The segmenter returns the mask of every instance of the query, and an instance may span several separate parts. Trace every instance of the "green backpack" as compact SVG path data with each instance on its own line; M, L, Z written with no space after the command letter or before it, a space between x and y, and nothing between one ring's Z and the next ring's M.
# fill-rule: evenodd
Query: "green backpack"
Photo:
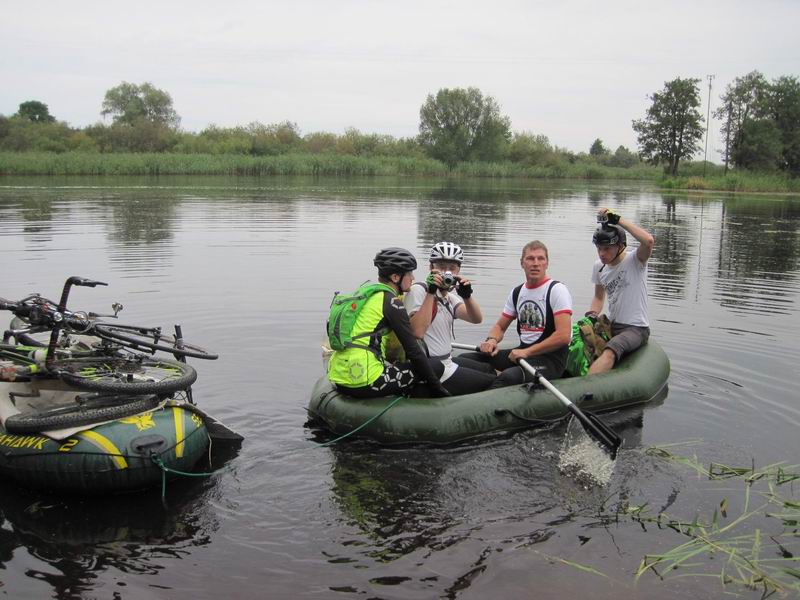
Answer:
M574 377L586 375L592 362L602 354L606 343L611 336L610 322L606 315L600 315L594 323L587 317L583 317L573 324L572 338L568 348L566 367L567 374Z
M356 347L369 349L370 346L353 343L355 339L369 337L376 333L383 335L386 330L375 332L366 332L353 337L352 332L356 319L369 298L377 292L388 291L396 296L396 291L389 286L381 283L375 283L365 282L354 292L350 294L343 294L336 292L331 303L327 324L327 332L329 344L332 350L339 351L349 348Z

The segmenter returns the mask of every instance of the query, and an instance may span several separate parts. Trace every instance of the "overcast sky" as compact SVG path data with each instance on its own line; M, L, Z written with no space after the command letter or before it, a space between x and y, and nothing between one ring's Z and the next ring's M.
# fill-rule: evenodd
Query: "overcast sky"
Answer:
M150 83L170 93L184 129L198 131L210 124L225 125L295 121L303 134L315 131L343 132L349 126L370 133L412 136L418 132L419 110L427 95L445 87L475 87L496 99L515 130L545 134L555 145L585 152L597 136L610 148L637 147L630 120L643 117L649 103L647 96L675 77L701 77L705 115L708 74L713 74L712 111L722 89L736 77L758 69L770 79L782 75L800 75L800 0L659 1L446 1L319 0L253 1L65 1L15 2L0 0L0 114L13 115L21 102L33 99L47 103L54 117L80 127L98 121L105 91L121 82ZM712 123L708 157L718 161L719 137Z

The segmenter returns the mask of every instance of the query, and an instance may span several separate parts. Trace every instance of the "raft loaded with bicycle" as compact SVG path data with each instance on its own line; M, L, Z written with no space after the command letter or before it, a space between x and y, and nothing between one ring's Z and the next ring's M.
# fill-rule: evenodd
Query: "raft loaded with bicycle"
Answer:
M71 286L93 287L107 284L79 277L67 278L59 303L35 294L15 302L0 299L0 309L11 311L14 316L0 346L0 473L27 486L54 491L101 493L141 489L160 483L170 474L190 472L208 451L210 439L217 434L228 439L242 439L195 406L190 389L198 374L185 358L216 359L217 355L183 341L179 325L174 335L162 333L160 328L129 326L103 319L116 318L121 306L115 303L113 316L67 310L66 306ZM169 353L175 358L161 358L158 353Z

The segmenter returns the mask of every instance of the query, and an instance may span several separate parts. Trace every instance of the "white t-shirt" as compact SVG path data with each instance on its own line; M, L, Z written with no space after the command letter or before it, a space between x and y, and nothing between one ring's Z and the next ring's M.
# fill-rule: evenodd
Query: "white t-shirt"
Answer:
M606 293L609 319L613 322L643 327L649 327L647 303L647 262L643 263L637 258L635 250L629 250L618 265L606 265L601 271L602 263L598 260L594 265L592 275L592 282L603 286Z
M528 345L536 343L542 336L547 325L546 321L547 317L546 296L552 280L548 278L531 289L526 283L522 285L515 307L513 300L513 290L509 294L502 312L505 317L518 320L520 331L520 341L524 344ZM552 283L552 289L550 293L550 303L554 317L563 313L572 314L572 299L568 289L562 282Z
M451 291L442 296L440 291L436 296L436 314L427 330L423 338L432 357L447 356L451 355L451 345L454 340L453 327L457 307L465 301L454 292ZM412 315L418 311L423 303L427 294L427 288L423 285L416 284L411 286L411 290L405 294L404 301L407 312Z

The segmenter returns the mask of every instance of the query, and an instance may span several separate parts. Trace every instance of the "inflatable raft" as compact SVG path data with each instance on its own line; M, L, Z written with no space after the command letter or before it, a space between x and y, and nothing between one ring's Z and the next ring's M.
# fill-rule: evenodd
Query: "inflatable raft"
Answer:
M99 423L48 431L10 433L0 424L0 474L25 486L48 491L91 494L139 490L159 484L166 470L190 471L209 448L209 435L203 418L194 406L185 402L171 399L157 402L151 410ZM29 398L44 399L50 407L74 402L75 390L42 388L32 383L0 383L0 412L4 412L3 421L16 413L19 405Z
M468 395L443 398L405 398L389 397L365 400L356 399L339 393L324 375L314 387L308 409L312 424L318 424L339 436L363 427L355 435L367 437L384 444L413 443L451 443L493 432L508 431L542 425L565 417L568 413L562 402L544 388L531 384L496 389ZM647 345L626 357L611 371L605 374L561 379L551 381L559 390L582 409L597 412L609 411L648 402L665 394L670 370L669 358L659 344L651 340Z

